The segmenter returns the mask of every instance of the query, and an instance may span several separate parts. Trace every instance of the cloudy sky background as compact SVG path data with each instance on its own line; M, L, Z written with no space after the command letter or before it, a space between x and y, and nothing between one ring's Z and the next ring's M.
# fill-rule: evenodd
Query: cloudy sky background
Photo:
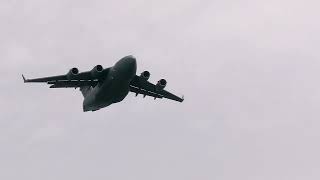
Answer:
M0 158L0 179L13 180L28 179L37 180L104 179L121 180L214 180L266 180L301 179L316 180L320 179L320 113L319 109L320 97L320 56L319 49L320 45L319 0L266 0L262 1L246 0L202 1L180 0L153 1L133 0L129 1L35 0L22 1L0 0L0 7ZM36 77L66 73L71 67L77 67L81 70L90 70L96 63L107 67L113 65L118 59L131 53L138 58L138 71L150 70L153 83L162 77L168 80L168 90L185 95L186 101L181 104L169 101L137 98L131 93L123 102L94 113L82 113L82 94L72 89L51 90L45 85L22 83L21 72L28 77Z

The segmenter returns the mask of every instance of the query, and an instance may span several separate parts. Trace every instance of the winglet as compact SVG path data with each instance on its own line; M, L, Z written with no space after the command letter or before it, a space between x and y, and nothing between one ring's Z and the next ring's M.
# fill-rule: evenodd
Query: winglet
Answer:
M185 101L184 100L184 94L182 97L182 101L181 102Z
M22 73L22 77L24 81L24 83L28 81L27 80Z

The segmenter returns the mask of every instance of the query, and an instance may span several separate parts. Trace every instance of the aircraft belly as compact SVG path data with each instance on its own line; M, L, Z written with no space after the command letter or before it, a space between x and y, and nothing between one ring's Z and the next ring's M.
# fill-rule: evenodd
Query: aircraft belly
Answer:
M108 106L114 103L116 103L120 102L128 95L129 91L129 86L130 82L128 78L132 78L128 75L127 75L121 71L120 71L115 68L111 68L109 74L107 78L102 84L98 84L92 91L89 96L85 99L84 104L84 109L88 109L87 111L97 110Z
M107 86L102 85L101 87L96 87L89 96L86 97L84 101L83 106L86 111L92 111L100 109L108 106L114 103L116 103L120 102L128 95L129 91L129 85L127 84L116 84L114 83L113 85Z
M126 97L129 92L129 85L127 84L114 84L114 85L104 91L102 90L103 93L98 97L101 98L101 101L106 102L107 102L116 103L121 101ZM108 104L110 103L106 103Z

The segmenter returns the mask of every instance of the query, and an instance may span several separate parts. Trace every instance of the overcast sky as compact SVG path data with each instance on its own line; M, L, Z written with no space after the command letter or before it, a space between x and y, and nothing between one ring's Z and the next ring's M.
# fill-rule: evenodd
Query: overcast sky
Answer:
M320 23L319 0L204 0L200 1L178 0L145 1L141 0L122 1L94 0L89 1L77 0L0 0L0 179L9 180L86 180L90 179L99 180L250 180L318 180L320 176L320 79ZM82 113L82 94L76 89L50 89L44 84L22 84L21 72L30 78L66 73L72 66L86 71L98 64L109 67L122 57L131 54L137 57L139 73L147 69L152 73L151 81L155 82L162 77L168 80L168 90L180 95L184 94L186 99L182 104L171 101L137 97L131 94L122 102L93 113Z

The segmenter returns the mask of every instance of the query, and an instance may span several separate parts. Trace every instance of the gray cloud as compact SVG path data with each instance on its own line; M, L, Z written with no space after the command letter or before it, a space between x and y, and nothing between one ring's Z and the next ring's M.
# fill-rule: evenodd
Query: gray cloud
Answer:
M128 179L203 179L244 180L267 179L319 179L320 175L319 113L320 89L318 82L320 65L318 52L319 42L318 1L253 1L249 0L227 1L144 1L140 0L120 2L108 1L50 1L46 0L10 1L0 1L0 40L1 77L0 92L0 178L10 180L23 179L117 179L121 180ZM91 69L96 64L111 66L118 58L133 53L138 59L138 71L151 70L153 82L161 78L167 78L170 91L186 94L186 101L181 104L147 98L136 98L131 94L124 102L94 113L81 113L82 98L80 92L72 90L52 90L44 85L24 85L19 74L24 73L29 77L35 77L65 73L70 68L76 66L83 70Z

